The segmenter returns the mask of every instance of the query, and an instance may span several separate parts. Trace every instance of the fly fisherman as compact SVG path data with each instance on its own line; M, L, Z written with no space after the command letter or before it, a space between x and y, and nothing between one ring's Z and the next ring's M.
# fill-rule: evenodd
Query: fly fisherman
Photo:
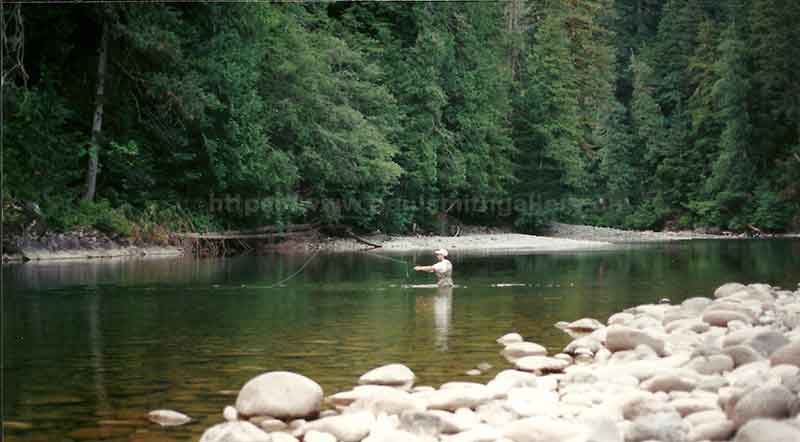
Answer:
M446 249L437 249L434 253L438 261L436 264L429 266L415 266L414 271L434 272L438 280L437 284L439 288L448 288L453 287L452 274L452 263L447 259L448 253Z

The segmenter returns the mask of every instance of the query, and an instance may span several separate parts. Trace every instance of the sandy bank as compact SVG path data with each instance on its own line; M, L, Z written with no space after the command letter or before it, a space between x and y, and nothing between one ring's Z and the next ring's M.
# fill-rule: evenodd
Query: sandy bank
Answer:
M401 252L428 251L440 248L446 248L452 253L462 252L479 253L508 253L534 251L563 251L611 248L613 244L605 241L577 240L566 238L555 238L514 233L494 233L490 234L472 234L455 237L443 236L402 236L398 237L376 236L365 237L368 241L383 245L374 251L390 252ZM327 241L321 241L316 247L328 251L344 252L362 250L370 247L351 239L331 239Z
M555 223L542 235L532 235L499 231L487 233L475 232L455 237L449 236L398 236L374 235L363 237L368 241L383 246L375 251L400 252L427 251L442 247L454 252L487 253L514 253L536 251L550 252L563 251L606 249L618 244L690 240L695 239L726 239L739 238L735 236L714 235L688 231L680 232L632 231L609 228ZM369 247L350 238L341 239L330 238L315 244L309 244L307 248L339 252L362 250Z
M579 240L602 241L614 243L630 243L676 241L699 239L731 239L750 238L746 235L736 235L732 234L718 235L692 231L634 231L603 227L557 223L553 223L545 233L546 237L561 238L566 238Z

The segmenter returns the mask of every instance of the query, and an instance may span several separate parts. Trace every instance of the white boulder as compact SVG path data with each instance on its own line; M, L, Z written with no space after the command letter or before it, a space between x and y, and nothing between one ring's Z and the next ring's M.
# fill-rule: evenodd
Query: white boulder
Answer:
M270 435L249 422L243 421L237 421L233 422L228 422L216 425L206 430L202 435L199 442L272 442Z
M405 386L409 389L415 380L415 375L412 370L402 364L389 364L370 370L359 378L359 384L387 385L394 386Z
M323 391L320 385L306 377L295 373L278 371L265 373L250 380L244 385L238 395L235 406L239 414L246 417L253 416L269 416L282 419L289 419L314 415L319 412L323 396Z
M188 416L179 412L171 410L155 410L148 413L147 417L151 422L156 423L162 426L177 426L185 424L193 420Z

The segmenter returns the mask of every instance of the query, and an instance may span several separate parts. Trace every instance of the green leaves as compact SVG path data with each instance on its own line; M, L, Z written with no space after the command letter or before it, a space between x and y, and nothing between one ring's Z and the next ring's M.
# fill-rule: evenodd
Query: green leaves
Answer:
M66 219L82 182L92 117L95 50L102 22L109 23L112 35L102 137L99 141L99 197L108 201L102 211L130 205L130 213L180 204L182 216L191 211L200 224L224 227L304 221L342 222L365 229L404 231L415 225L430 229L451 217L457 222L516 224L531 231L554 219L647 228L671 225L737 227L749 224L772 230L788 229L800 215L800 118L800 53L795 24L800 18L798 3L787 0L747 0L727 3L680 0L578 0L569 2L516 0L508 2L341 3L159 4L80 5L59 10L25 5L27 84L4 85L4 186L11 198L53 202L41 206ZM212 210L209 196L240 200L239 210ZM492 213L491 203L524 202L512 215ZM470 207L451 202L479 201Z

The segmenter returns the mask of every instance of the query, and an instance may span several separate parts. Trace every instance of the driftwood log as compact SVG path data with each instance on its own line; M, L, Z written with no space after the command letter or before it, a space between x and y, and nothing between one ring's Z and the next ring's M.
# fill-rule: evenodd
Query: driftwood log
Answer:
M340 225L328 225L324 226L324 230L326 230L335 234L342 234L353 239L358 242L369 246L373 248L380 248L383 246L380 244L374 243L363 238L355 234L350 227L344 225Z
M763 235L763 231L757 227L752 224L747 224L748 229L749 229L753 232L758 235Z
M352 233L352 231L348 231L349 236L358 242L372 247L373 248L380 248L383 246L380 244L373 243Z

